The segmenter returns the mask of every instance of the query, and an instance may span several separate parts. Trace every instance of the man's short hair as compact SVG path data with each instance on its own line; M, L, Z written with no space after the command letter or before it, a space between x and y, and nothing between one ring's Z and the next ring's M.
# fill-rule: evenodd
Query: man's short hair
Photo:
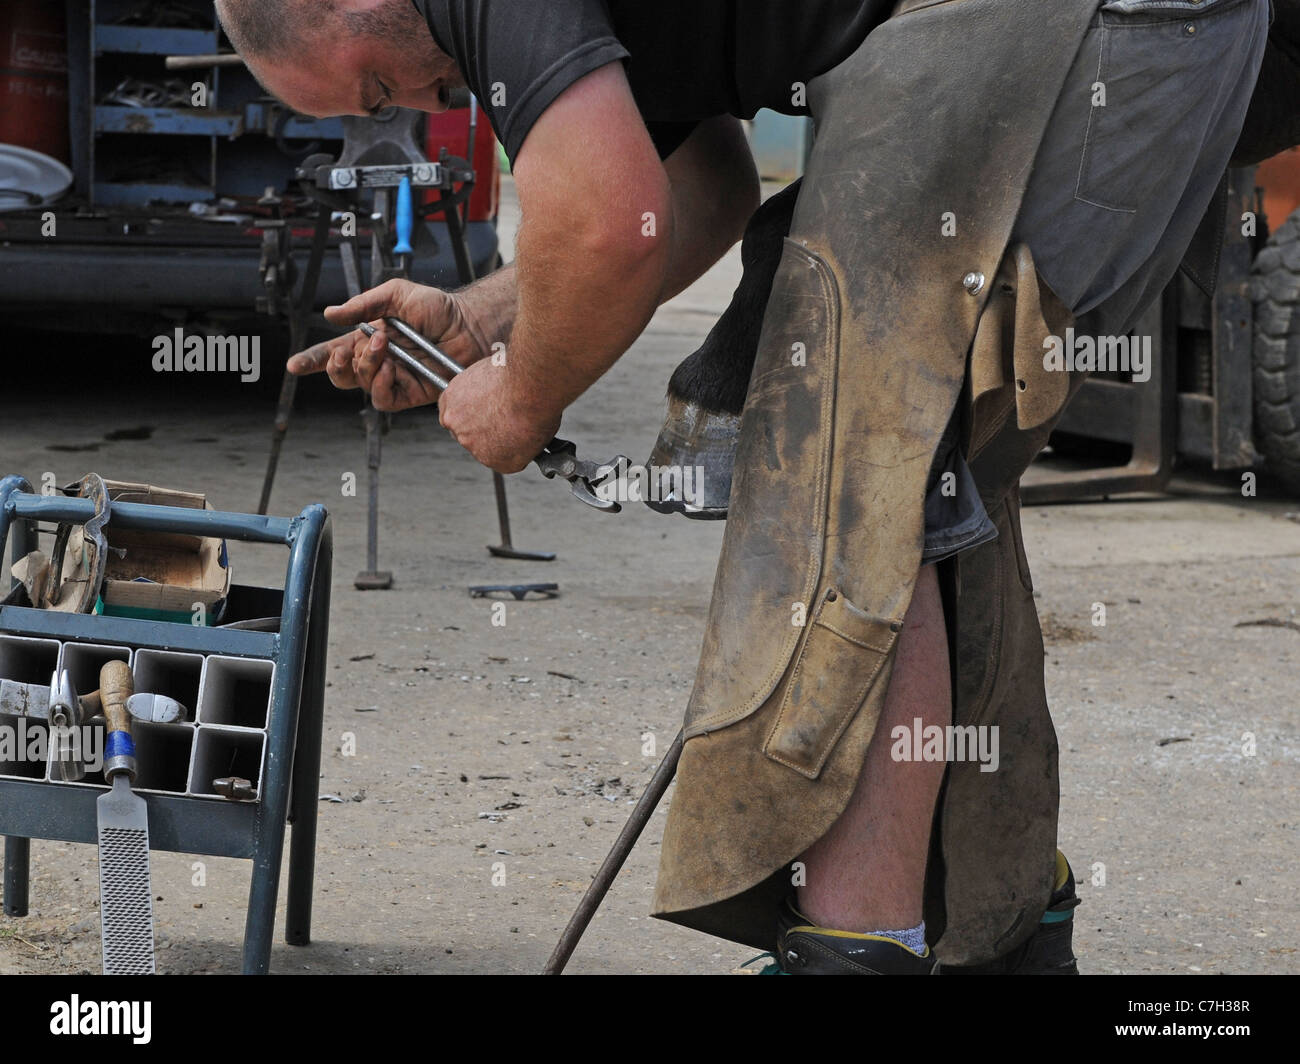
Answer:
M409 0L388 0L376 7L361 11L340 11L337 0L216 0L217 14L236 51L243 55L274 59L291 55L296 48L336 29L348 35L377 37L389 40L400 40L410 36L414 23L416 28L423 26L423 21Z

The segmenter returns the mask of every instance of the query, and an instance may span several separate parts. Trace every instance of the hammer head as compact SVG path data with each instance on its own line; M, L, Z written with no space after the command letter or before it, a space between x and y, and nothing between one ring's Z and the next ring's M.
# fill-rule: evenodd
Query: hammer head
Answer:
M48 686L5 679L0 679L0 713L13 716L22 716L43 720L47 719L51 694L51 690Z
M188 712L185 706L173 699L161 695L145 693L131 695L127 702L127 708L132 717L139 720L154 723L174 723L185 720Z
M186 706L169 697L147 693L138 693L130 696L126 704L128 712L135 719L151 723L174 723L187 720L189 712ZM84 717L102 716L102 704L99 690L80 698L80 705Z
M237 777L227 777L213 780L213 789L215 793L234 801L255 801L257 797L257 791L249 780Z
M82 707L71 681L69 671L65 669L53 674L51 682L48 716L51 725L70 727L79 724L82 719Z
M83 717L81 704L73 687L69 673L66 669L53 674L51 682L48 715L50 734L51 777L68 783L84 779L86 774L85 766L80 755L80 742L74 731L82 722Z

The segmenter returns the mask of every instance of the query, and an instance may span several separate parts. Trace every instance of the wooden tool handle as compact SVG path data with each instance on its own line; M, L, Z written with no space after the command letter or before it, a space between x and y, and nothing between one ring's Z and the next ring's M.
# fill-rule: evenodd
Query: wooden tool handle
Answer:
M128 664L120 659L106 663L102 668L100 676L100 697L109 732L124 732L131 735L131 717L126 703L133 693L133 676Z

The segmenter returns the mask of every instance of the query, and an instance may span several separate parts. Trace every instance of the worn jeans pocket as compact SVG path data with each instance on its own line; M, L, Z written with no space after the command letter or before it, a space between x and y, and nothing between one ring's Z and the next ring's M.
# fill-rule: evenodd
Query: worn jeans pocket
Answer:
M1101 6L1083 48L1096 77L1090 86L1073 85L1073 91L1091 93L1075 197L1097 207L1132 214L1164 188L1182 188L1186 177L1179 170L1195 159L1210 136L1232 84L1225 83L1244 67L1255 46L1255 8L1268 0L1114 0Z

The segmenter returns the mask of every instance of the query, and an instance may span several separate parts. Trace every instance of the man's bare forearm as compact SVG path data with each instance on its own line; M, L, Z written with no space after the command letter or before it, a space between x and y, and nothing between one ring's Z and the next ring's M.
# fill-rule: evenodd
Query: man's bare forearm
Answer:
M758 178L739 123L729 119L702 123L664 166L660 162L627 93L621 70L613 67L594 73L564 96L535 128L515 170L522 211L516 263L458 294L462 312L484 351L508 341L506 385L513 405L539 423L555 418L614 364L643 331L657 307L690 285L739 239L758 201ZM564 114L581 115L585 98L618 115L605 128L601 166L573 153Z
M641 334L657 307L670 259L672 240L672 215L665 179L661 195L653 203L658 228L655 236L640 236L640 216L629 211L628 219L637 235L609 238L597 227L575 235L571 243L558 252L554 243L558 234L551 224L532 224L525 214L520 233L518 313L508 355L515 398L540 414L561 412L607 371Z
M758 178L742 132L717 121L705 125L671 158L666 168L671 182L674 221L672 254L658 300L660 306L689 287L736 243L759 201ZM492 344L509 342L518 309L517 271L513 262L458 293L470 318L470 325L490 349Z
M513 332L518 304L517 275L514 263L503 267L455 293L467 326L475 336L482 350L490 354L496 344L508 344Z

